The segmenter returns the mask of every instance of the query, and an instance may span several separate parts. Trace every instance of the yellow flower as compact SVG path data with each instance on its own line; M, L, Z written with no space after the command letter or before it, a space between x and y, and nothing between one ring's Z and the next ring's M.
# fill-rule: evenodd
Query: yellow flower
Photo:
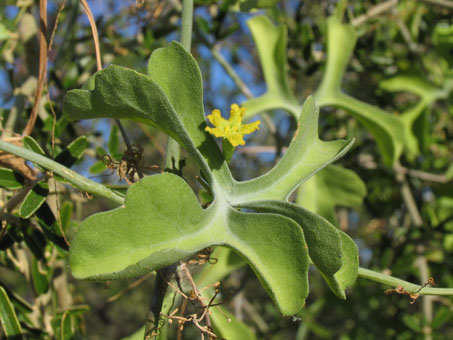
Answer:
M227 139L233 147L246 144L242 137L246 134L249 134L259 129L260 120L247 124L243 124L242 121L246 109L240 107L236 104L231 104L230 116L228 120L224 119L221 115L220 110L217 109L213 110L211 114L207 116L207 118L215 128L206 127L205 130L217 137L223 137Z

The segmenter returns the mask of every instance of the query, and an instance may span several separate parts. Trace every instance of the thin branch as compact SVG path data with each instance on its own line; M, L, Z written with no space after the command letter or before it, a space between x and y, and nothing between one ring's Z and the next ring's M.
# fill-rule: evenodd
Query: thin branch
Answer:
M397 278L389 275L384 274L371 270L359 267L358 274L359 277L367 279L387 285L394 287L398 286L402 286L405 290L411 293L419 291L418 294L421 295L426 295L449 296L453 296L453 288L433 288L427 287L423 288L423 286L411 283Z
M98 71L102 70L102 66L99 40L98 33L95 20L92 13L90 8L86 0L80 0L81 3L84 8L86 14L89 21L92 33L95 50L96 61L97 69Z
M415 226L419 227L423 226L423 220L420 213L408 183L406 178L404 174L397 172L396 177L397 181L401 183L401 193L404 201L407 207L412 221Z
M28 193L33 189L36 184L43 180L45 180L47 175L43 175L45 176L39 176L34 180L27 182L22 188L22 189L9 199L0 209L0 219L2 219L4 214L14 209L17 205L23 201Z
M23 136L27 136L31 134L33 130L37 117L44 86L46 76L48 52L47 31L47 0L41 0L39 5L40 9L40 39L39 62L39 67L38 82L37 89L35 95L35 99L31 114L23 133Z
M148 273L148 274L143 276L130 284L127 287L116 294L108 298L107 301L109 303L113 302L117 300L127 292L132 289L135 288L151 277L152 273Z
M58 25L60 16L65 6L66 2L66 0L64 2L60 4L52 31L49 41L48 52L50 52L52 48L54 38Z
M378 4L369 9L365 14L361 15L358 17L351 20L351 24L356 27L361 25L371 18L378 16L387 11L393 8L398 4L398 0L389 0Z
M452 9L453 9L453 1L449 0L424 0L422 1L438 5Z
M422 310L425 320L425 324L423 328L424 338L426 340L433 340L432 333L432 329L431 325L433 318L433 296L423 296L422 303ZM419 275L421 282L427 282L429 278L429 272L428 263L426 258L423 253L424 253L424 246L423 249L419 249L421 254L417 257L416 264L419 269Z
M0 140L0 150L13 154L40 165L45 168L56 173L77 187L81 191L107 198L119 204L124 203L124 198L117 193L109 189L103 185L90 180L74 171L48 158L29 150L17 146Z
M247 86L239 76L229 62L224 58L220 52L220 45L215 45L211 50L211 52L213 56L221 65L232 79L236 85L247 98L249 99L253 98L253 96L250 90Z
M404 167L398 164L394 168L396 172L406 175L406 174L420 179L432 182L441 183L446 183L450 180L444 175L434 174L418 170L415 170Z

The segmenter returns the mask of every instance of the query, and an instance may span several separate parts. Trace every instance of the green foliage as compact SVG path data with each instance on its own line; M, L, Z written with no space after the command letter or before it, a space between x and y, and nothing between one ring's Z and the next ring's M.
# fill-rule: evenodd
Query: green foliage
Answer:
M342 155L351 146L351 141L321 142L318 138L316 129L318 116L313 100L306 100L300 120L301 128L284 158L267 174L255 180L239 183L233 181L224 162L218 165L219 150L203 129L205 123L202 115L200 78L198 69L191 56L176 42L166 48L157 50L150 58L148 72L160 86L154 84L152 80L132 71L111 67L96 75L94 88L91 92L84 90L75 90L69 93L64 105L65 112L70 119L98 116L110 108L109 117L136 119L162 129L176 139L194 156L202 155L207 159L198 165L209 164L210 169L205 171L206 178L213 178L211 189L216 199L204 213L188 192L188 187L178 187L173 176L162 176L142 181L131 188L125 202L125 209L121 208L112 214L106 213L94 216L84 222L72 245L70 257L74 275L80 278L108 279L140 275L169 265L209 246L216 245L225 245L238 251L255 271L284 314L294 314L303 304L308 291L307 273L308 263L304 238L297 226L286 218L270 215L242 214L231 208L236 204L272 198L284 200L309 175ZM357 268L356 254L351 253L343 254L338 249L336 254L323 260L323 266L330 266L329 261L340 261L340 265L336 266L325 275L336 293L344 299L344 289L355 280L354 272L346 279L338 281L332 276L342 267L340 258L344 255L345 265L352 260ZM138 211L148 192L154 192L156 198L149 203L157 208L149 216L143 215L137 220ZM123 100L118 96L112 108L111 90L119 83L129 87ZM138 94L146 83L150 91L162 88L163 93L146 101ZM153 108L163 104L167 106L158 113L168 112L172 119L152 113ZM179 211L180 220L174 219L175 226L167 225L174 211ZM183 142L180 136L184 132L191 139ZM272 242L274 251L272 255L266 249ZM115 239L106 238L107 229ZM185 222L186 226L183 231L177 226ZM330 233L337 235L337 230L331 226ZM313 248L317 247L316 238L312 238ZM160 225L161 220L166 221L166 225ZM328 241L323 247L332 246ZM239 225L248 225L243 230ZM123 253L114 249L125 249ZM151 99L159 100L156 105ZM172 204L177 196L179 201ZM340 247L340 237L336 236ZM100 231L103 225L106 232ZM312 220L317 221L314 214Z
M426 294L453 296L452 289L420 286L432 276L439 287L453 287L453 280L449 272L453 246L452 153L452 25L443 4L403 0L381 6L372 1L339 1L334 10L331 2L256 0L195 1L194 28L189 27L191 1L161 2L153 0L131 4L103 4L102 19L95 14L104 69L96 73L95 49L90 45L91 29L81 18L78 1L67 2L58 14L54 1L49 1L47 36L51 42L41 99L37 95L39 36L44 24L33 1L5 2L0 5L0 64L2 84L0 91L0 218L0 338L61 339L106 338L142 339L154 331L156 340L208 337L210 331L226 339L338 338L343 339L451 339L451 298L424 299ZM205 112L243 101L247 119L261 119L260 132L246 138L247 145L222 155L217 142L206 130ZM31 112L37 113L36 123L29 136L24 131ZM210 51L237 86L232 87L211 57ZM181 22L185 43L171 42ZM185 150L171 142L163 151L168 135ZM421 294L411 305L409 293ZM380 273L383 268L403 280ZM108 118L123 120L119 126ZM164 173L158 173L165 157ZM366 280L381 282L386 289ZM101 118L80 123L75 120ZM87 172L102 176L85 177Z

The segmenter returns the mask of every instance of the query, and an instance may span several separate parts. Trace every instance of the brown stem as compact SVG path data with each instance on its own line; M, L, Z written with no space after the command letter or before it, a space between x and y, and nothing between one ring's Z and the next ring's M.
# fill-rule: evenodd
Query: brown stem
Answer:
M39 63L38 86L35 95L35 99L31 114L23 133L23 136L29 136L33 130L36 121L42 95L46 75L48 51L47 30L47 0L40 0L39 6L40 10L40 40Z

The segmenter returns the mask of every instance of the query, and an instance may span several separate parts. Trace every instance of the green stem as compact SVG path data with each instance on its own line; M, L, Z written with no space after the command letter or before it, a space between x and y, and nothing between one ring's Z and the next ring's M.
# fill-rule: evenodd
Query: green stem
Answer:
M394 277L389 275L384 274L374 271L360 267L359 268L358 275L359 277L367 279L394 287L399 285L403 287L407 292L411 293L419 291L419 295L444 295L449 296L453 295L453 288L437 288L425 287L421 290L422 286L405 281Z
M247 98L248 99L254 98L250 90L247 86L239 76L228 61L222 56L219 50L219 46L216 46L211 49L211 52L213 56L221 65L227 73L232 79L236 85Z
M193 11L193 0L183 0L182 12L181 27L180 39L181 43L186 50L190 53L192 33ZM166 151L166 155L164 165L164 169L168 169L179 170L180 150L180 145L173 139L169 136Z
M107 198L117 203L121 204L124 202L124 198L115 192L107 188L103 185L90 180L74 171L48 158L34 152L0 140L0 150L13 154L35 163L59 175L77 187L81 191Z
M186 50L190 52L191 44L192 33L193 17L193 0L184 0L182 10L182 24L181 28L180 41L183 46Z

